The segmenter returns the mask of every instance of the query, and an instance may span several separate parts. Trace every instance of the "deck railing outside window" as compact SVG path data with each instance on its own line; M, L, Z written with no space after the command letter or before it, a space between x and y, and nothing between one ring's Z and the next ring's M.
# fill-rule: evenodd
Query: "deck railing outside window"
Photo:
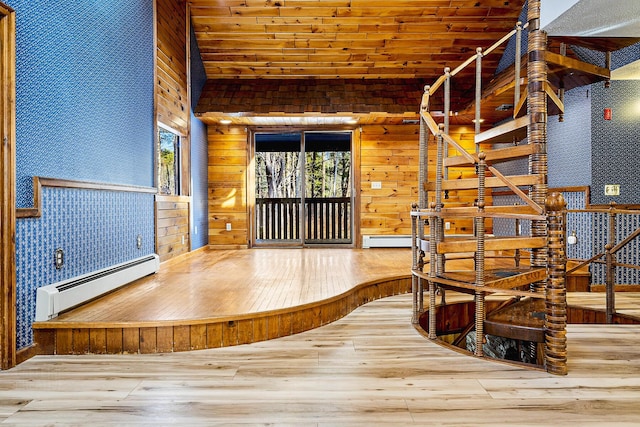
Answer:
M350 243L352 238L351 221L351 197L333 197L331 198L306 198L304 208L305 216L304 221L299 221L301 200L297 198L256 198L256 240L298 240L302 238L299 224L304 224L304 238L306 243Z

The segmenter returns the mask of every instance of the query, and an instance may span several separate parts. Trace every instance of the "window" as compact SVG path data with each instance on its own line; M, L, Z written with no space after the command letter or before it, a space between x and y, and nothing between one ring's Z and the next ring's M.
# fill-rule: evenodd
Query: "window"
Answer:
M159 126L158 135L158 190L159 194L168 195L180 195L180 135L169 129Z

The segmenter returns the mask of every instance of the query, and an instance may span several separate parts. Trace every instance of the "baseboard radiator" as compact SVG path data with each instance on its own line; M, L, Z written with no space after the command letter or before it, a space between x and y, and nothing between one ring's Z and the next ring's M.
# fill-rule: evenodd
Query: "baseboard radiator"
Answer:
M60 313L120 287L137 279L158 272L160 263L158 255L152 254L84 275L38 288L36 296L36 321L45 321L54 318Z
M364 235L362 248L378 248L411 247L411 235Z

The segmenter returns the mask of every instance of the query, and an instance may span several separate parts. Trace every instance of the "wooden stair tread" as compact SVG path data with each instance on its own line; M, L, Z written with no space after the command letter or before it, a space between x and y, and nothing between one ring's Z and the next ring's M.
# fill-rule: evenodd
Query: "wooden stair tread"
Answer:
M537 237L520 236L516 237L498 237L485 239L485 251L492 251L538 248L542 248L546 247L546 237ZM476 239L458 239L456 238L443 241L437 244L436 252L440 254L466 252L474 252L477 247Z
M539 147L532 144L524 144L526 145L521 145L485 151L487 164L494 164L502 161L506 161L526 157L537 152L536 151ZM444 167L461 166L473 166L474 164L470 162L465 156L455 156L444 159ZM472 156L477 162L479 154L473 153Z
M510 289L519 288L544 279L546 276L546 270L543 268L520 267L518 268L503 268L486 270L484 275L485 285L493 288ZM439 277L455 281L472 284L476 282L476 273L474 269L467 271L461 271L445 272Z
M429 210L422 210L416 214L420 216L437 216L445 218L462 218L483 217L516 218L534 220L544 220L547 218L543 215L539 215L533 208L528 205L508 205L486 206L482 212L475 206L452 206L448 205L437 212L433 212Z
M498 310L488 315L484 323L484 331L488 334L514 339L537 342L544 342L544 327L545 301L540 299L525 299Z
M546 279L546 270L542 268L533 269L525 268L504 269L485 272L485 284L482 286L477 286L475 281L477 273L473 270L465 271L447 272L434 277L425 272L418 270L411 270L414 275L428 281L433 282L444 288L458 291L463 293L474 294L480 291L487 294L499 293L499 294L533 298L536 299L545 299L544 293L538 292L531 292L526 285Z
M478 185L478 181L477 178L465 178L467 179L445 180L442 181L442 190L454 190L477 189ZM528 186L542 183L544 178L540 175L517 175L513 176L508 176L509 180L516 186ZM503 181L496 177L487 177L485 180L485 188L497 188L506 187L506 185ZM436 182L428 182L424 184L427 191L436 191Z
M567 91L575 88L606 80L610 77L610 70L566 56L551 52L545 51L545 58L548 67L547 78L552 85L557 88L563 87Z
M475 135L475 144L486 143L510 143L514 141L522 141L527 135L527 127L530 121L528 116L523 116L499 125Z

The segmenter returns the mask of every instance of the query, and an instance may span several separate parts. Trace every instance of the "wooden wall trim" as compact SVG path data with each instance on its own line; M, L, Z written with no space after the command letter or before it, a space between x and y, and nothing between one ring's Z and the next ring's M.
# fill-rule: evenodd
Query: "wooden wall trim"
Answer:
M556 187L548 189L549 193L554 192L584 192L586 196L587 205L589 204L590 196L590 186L568 186L566 187ZM505 190L503 191L493 191L492 194L494 196L511 196L516 194L510 190ZM528 194L528 189L523 190L525 194Z
M164 194L157 194L156 197L156 201L159 202L175 202L190 203L191 201L191 196L166 195Z
M37 355L37 348L36 344L31 346L27 347L17 351L16 358L16 365L20 364L29 359Z
M153 187L138 186L117 184L96 182L49 178L33 176L33 198L34 208L20 208L16 209L16 215L18 218L35 217L40 217L42 213L42 205L41 190L43 186L49 187L66 188L87 189L109 191L129 192L146 193L153 194L157 193L157 189Z
M0 160L0 285L0 351L0 369L5 370L16 365L16 278L15 255L15 225L16 221L15 208L15 136L16 132L15 117L15 44L16 28L14 11L6 5L0 3L1 58L0 67L0 75L2 87L0 102L2 109Z

